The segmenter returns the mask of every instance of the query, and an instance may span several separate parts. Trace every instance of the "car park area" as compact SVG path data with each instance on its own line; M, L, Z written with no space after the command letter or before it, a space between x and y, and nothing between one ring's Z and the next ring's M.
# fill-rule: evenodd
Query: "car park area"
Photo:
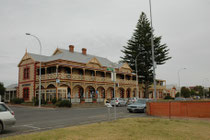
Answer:
M9 136L12 135L16 135L24 133L27 133L52 129L65 127L70 126L85 124L93 123L97 122L108 121L107 110L108 112L107 107L102 107L80 108L42 108L32 107L14 106L10 106L11 109L15 112L16 124L12 127L11 128L4 131L3 132L0 136L1 137ZM117 118L141 117L145 117L147 115L144 113L132 113L132 114L127 111L126 107L119 107L116 109L117 113ZM112 107L111 110L111 116L110 120L114 120L114 107Z

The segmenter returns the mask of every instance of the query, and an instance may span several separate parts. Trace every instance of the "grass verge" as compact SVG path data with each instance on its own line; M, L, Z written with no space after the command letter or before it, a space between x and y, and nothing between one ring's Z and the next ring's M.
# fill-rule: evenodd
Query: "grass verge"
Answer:
M177 120L173 119L173 120L158 118L126 118L128 119L123 119L115 121L98 123L71 127L52 130L37 133L27 134L15 136L4 138L1 139L4 140L60 140L116 140L137 140L142 139L157 140L168 139L175 140L179 139L190 140L205 140L210 139L210 121L194 120Z

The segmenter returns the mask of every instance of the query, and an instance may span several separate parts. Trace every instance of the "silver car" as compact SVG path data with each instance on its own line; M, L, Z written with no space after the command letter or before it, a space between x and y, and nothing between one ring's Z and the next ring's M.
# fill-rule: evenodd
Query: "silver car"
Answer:
M173 100L178 101L186 101L186 98L182 97L177 97Z
M133 98L128 98L127 104L129 105L134 103L139 99L135 97L131 97Z
M16 120L14 116L14 112L5 104L2 102L0 102L0 133L4 130L13 125L16 123Z
M121 98L113 98L110 103L113 107L115 105L118 106L126 106L126 102L125 99Z
M138 99L136 102L127 106L127 110L131 113L132 112L146 112L146 102L151 101L150 99Z

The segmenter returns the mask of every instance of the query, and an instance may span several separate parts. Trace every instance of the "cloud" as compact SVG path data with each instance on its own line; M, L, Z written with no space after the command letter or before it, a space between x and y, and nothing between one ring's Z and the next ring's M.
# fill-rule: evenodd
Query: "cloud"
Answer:
M38 36L42 42L43 48L43 54L47 55L51 55L57 46L63 48L67 48L69 44L74 44L76 50L80 51L84 47L88 49L88 53L105 57L115 62L119 60L122 55L121 50L131 36L136 25L141 12L144 11L149 17L149 5L148 1L131 0L90 0L86 1L82 0L63 0L59 1L55 0L35 0L37 1L29 0L28 1L22 0L17 1L7 0L2 0L0 7L0 16L1 20L0 25L0 68L0 76L2 80L7 81L7 80L16 81L18 72L17 65L23 56L27 47L28 52L39 53L39 48L38 43L35 39L25 35L26 31L32 33ZM182 73L182 85L193 85L200 84L203 77L210 77L209 71L210 67L207 63L209 59L209 44L210 20L207 15L210 11L209 7L210 3L208 0L193 1L189 0L180 0L173 1L161 0L157 1L152 1L153 23L156 35L162 35L162 43L166 43L170 49L170 54L173 58L162 66L158 66L157 75L158 79L166 79L168 84L177 83L177 68L186 67L189 69ZM13 74L4 75L9 72Z

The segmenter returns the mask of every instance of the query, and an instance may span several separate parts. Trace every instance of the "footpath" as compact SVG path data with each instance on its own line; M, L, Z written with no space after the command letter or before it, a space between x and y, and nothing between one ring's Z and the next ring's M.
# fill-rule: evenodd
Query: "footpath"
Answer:
M104 103L84 103L80 104L72 104L72 107L70 108L92 108L101 107L105 107ZM24 107L27 107L38 108L38 106L34 106L33 104L15 104L7 103L8 106ZM54 105L50 104L48 105L41 105L42 108L69 108L67 107L58 107Z

